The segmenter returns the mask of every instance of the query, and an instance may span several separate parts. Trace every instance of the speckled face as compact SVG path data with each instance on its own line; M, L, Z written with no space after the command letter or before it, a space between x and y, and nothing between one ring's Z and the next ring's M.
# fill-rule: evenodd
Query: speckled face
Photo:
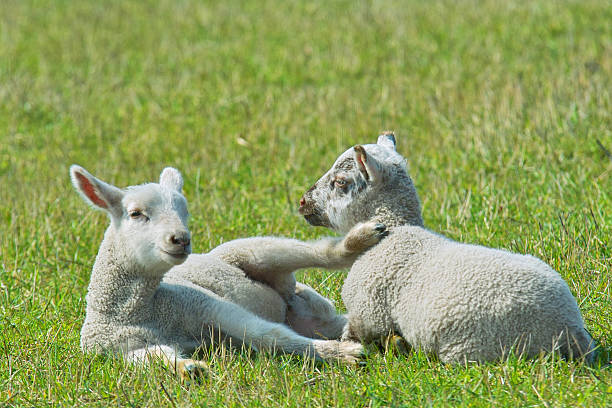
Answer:
M387 181L387 171L389 166L403 165L403 159L395 150L395 140L391 134L385 134L380 136L377 144L358 145L344 152L336 161L330 170L321 177L301 198L299 211L311 225L327 227L343 233L347 232L356 224L370 219L373 215L376 207L370 202L374 201L379 191L384 188Z
M324 175L305 193L300 202L300 207L299 211L311 225L325 227L337 230L344 230L348 220L344 220L347 209L368 186L365 179L357 168L352 148L339 157L333 167Z
M395 149L395 138L392 133L386 132L379 136L376 144L358 145L346 151L340 155L330 170L321 177L301 198L299 211L311 225L326 227L346 234L355 224L372 219L383 202L383 192L393 187L399 180L411 180L407 172L405 160Z

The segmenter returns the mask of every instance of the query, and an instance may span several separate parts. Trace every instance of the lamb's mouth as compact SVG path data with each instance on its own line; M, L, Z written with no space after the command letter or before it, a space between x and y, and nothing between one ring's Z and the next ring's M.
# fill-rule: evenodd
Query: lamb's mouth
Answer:
M189 254L188 252L184 251L176 252L172 252L164 250L160 248L160 251L165 254L169 256L178 260L183 260L187 258Z
M328 227L330 223L326 222L326 217L323 217L317 213L312 213L310 214L303 214L304 217L309 224L313 226L319 226Z

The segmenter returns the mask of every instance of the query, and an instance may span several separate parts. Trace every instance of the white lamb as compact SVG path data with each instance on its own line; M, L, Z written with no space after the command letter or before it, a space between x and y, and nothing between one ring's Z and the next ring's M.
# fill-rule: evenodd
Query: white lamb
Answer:
M373 223L358 226L344 240L332 239L310 243L276 238L259 238L229 242L207 255L191 255L190 235L187 225L187 203L181 192L183 183L180 173L171 167L163 170L159 182L119 189L96 178L79 166L73 165L70 170L73 186L89 204L108 213L110 221L95 261L86 298L87 304L85 321L81 333L81 346L84 351L121 353L130 361L146 363L151 356L158 357L183 377L201 373L205 363L187 358L200 346L211 343L215 338L232 340L234 345L246 344L256 349L275 350L318 358L334 358L352 362L362 353L361 345L351 342L316 340L300 335L281 323L294 324L310 334L317 331L319 325L338 338L346 318L335 315L335 310L328 301L303 284L296 289L292 268L311 266L337 267L350 265L359 252L376 243L384 234L384 228ZM249 273L269 285L247 277ZM231 264L240 264L245 270Z
M508 355L511 351L527 357L543 352L558 351L565 357L583 357L589 362L593 360L594 342L586 329L575 299L561 276L545 263L534 257L481 246L458 243L424 228L418 196L407 170L404 158L396 151L394 134L386 133L378 138L377 144L358 145L342 154L331 168L300 200L300 212L310 224L345 232L359 222L372 221L384 223L390 230L389 236L361 256L352 267L342 289L342 297L348 311L348 322L342 340L376 341L393 333L399 333L411 346L437 355L442 362L493 361Z

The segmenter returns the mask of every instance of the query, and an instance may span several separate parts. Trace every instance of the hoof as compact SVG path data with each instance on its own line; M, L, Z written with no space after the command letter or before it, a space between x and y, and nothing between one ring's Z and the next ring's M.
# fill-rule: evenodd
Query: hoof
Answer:
M361 224L358 224L351 229L345 238L345 246L348 251L355 253L362 253L380 242L384 237L388 235L388 230L385 224L370 222L366 222Z
M189 359L178 362L177 367L177 372L182 381L198 381L205 377L207 377L209 373L209 369L208 365L201 361L191 360Z
M355 365L359 363L363 359L364 355L364 351L363 347L360 343L352 342L341 342L342 357L339 359L344 362L348 364Z
M386 225L381 223L376 223L378 224L375 224L374 230L378 232L378 233L381 238L386 236L389 234L389 230L387 229Z
M356 364L360 361L364 354L363 346L359 343L348 341L322 340L314 340L316 358L322 360L335 360L349 364Z
M410 354L411 349L410 345L401 336L395 335L391 335L386 338L385 345L385 352L396 352L400 354Z

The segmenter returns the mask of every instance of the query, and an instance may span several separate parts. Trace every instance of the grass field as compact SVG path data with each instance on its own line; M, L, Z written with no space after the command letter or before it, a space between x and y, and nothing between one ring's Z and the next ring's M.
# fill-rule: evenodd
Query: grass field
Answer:
M612 8L609 1L313 1L309 2L160 0L136 1L2 0L0 8L0 406L448 406L612 406L612 374L609 363L612 344L611 240L612 230ZM117 358L83 355L78 347L89 274L107 222L105 215L90 210L70 187L68 167L77 162L99 177L121 186L156 180L163 166L175 166L184 173L195 252L206 252L222 242L239 237L269 234L307 239L329 234L308 226L297 214L298 199L342 151L357 143L372 142L383 129L394 129L422 199L426 226L456 239L536 255L559 271L577 299L590 331L603 347L595 368L550 357L482 365L446 366L423 354L397 355L371 351L360 367L313 363L298 357L254 355L217 348L207 354L213 372L199 385L182 384L162 367L139 368L127 365ZM341 305L340 290L346 271L301 271L298 277Z

